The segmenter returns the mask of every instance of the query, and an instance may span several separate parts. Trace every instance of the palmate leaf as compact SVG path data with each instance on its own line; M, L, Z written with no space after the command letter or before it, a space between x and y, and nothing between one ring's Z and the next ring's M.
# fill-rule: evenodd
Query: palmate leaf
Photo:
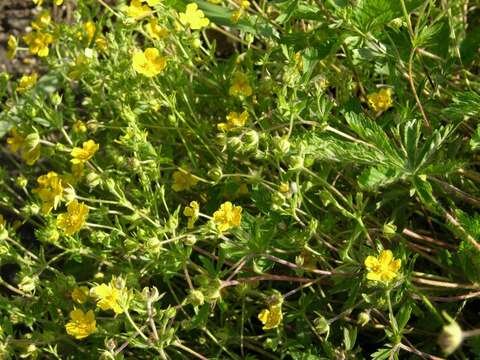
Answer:
M400 6L400 2L396 1L382 0L360 0L355 7L353 17L359 27L366 30L382 26L395 18L402 16L402 11Z

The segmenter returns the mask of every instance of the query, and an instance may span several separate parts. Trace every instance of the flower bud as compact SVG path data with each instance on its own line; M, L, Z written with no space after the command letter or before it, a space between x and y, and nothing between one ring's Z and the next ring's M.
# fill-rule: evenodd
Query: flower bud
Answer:
M202 292L198 290L192 290L188 296L187 299L188 303L192 304L192 306L197 307L203 305L205 300L204 296Z
M198 239L197 238L195 235L189 235L185 237L184 244L187 246L194 246Z
M370 321L371 317L370 318L370 313L367 311L362 311L358 316L357 321L359 325L363 327L363 326L367 325Z
M438 344L441 348L445 355L449 355L455 351L461 344L463 340L463 333L460 327L457 322L453 321L451 324L443 326L443 330L438 339Z
M248 130L244 135L244 146L247 151L253 151L257 149L259 142L259 135L257 131L253 130Z
M86 177L86 182L88 186L92 189L96 187L101 184L102 180L99 174L98 174L94 172L90 172Z
M27 186L28 182L27 177L26 179L23 175L16 178L16 183L19 187L24 188Z
M295 156L291 156L289 159L290 170L296 170L301 169L304 165L304 159L302 156L294 155Z
M324 317L320 315L320 316L315 319L314 322L314 326L317 333L321 335L324 334L328 334L330 330L330 326L328 320Z
M207 174L210 178L216 182L217 182L222 178L223 172L222 174L222 169L219 167L215 167L211 169L210 169Z
M281 154L287 154L290 149L291 144L287 137L278 137L274 139L275 150Z

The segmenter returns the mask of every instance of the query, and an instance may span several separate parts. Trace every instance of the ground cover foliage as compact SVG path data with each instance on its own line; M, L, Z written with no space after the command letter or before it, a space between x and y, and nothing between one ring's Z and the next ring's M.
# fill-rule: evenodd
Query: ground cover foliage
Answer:
M23 74L0 73L0 133L2 137L0 201L0 358L85 359L442 359L476 359L480 353L478 299L480 295L480 203L478 162L480 101L479 78L480 9L477 2L465 0L370 0L200 1L161 0L106 1L36 0L37 17L22 35L8 37L8 61L36 64Z

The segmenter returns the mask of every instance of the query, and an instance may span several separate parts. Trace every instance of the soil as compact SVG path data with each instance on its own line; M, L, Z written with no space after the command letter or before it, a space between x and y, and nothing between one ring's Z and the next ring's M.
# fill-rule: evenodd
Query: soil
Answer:
M10 34L14 35L17 39L26 33L27 28L38 12L32 0L0 0L0 71L6 71L10 73L23 73L33 65L24 63L27 54L25 52L21 52L17 58L9 61L6 57L7 38Z

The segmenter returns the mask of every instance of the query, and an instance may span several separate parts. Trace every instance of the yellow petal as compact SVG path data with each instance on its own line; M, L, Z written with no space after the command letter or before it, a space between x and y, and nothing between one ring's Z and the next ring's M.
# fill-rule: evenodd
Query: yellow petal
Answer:
M365 260L364 263L365 267L366 267L370 269L376 268L378 265L378 259L376 257L372 256L368 256Z
M382 250L378 258L379 263L384 264L389 264L393 259L393 254L391 250Z

